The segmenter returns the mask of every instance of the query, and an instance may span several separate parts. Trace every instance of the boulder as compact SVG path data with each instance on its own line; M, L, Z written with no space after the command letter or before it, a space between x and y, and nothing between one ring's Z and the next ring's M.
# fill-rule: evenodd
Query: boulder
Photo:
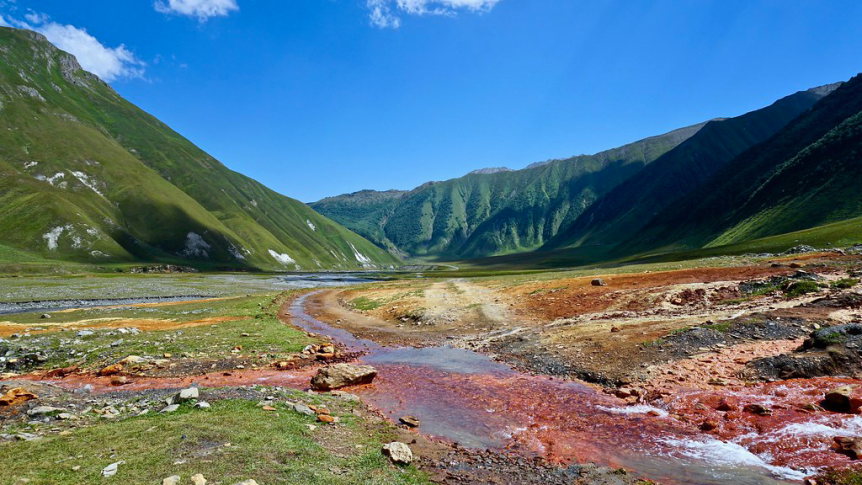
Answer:
M860 407L862 407L862 398L856 392L855 386L845 385L831 390L826 393L823 400L820 404L824 408L829 411L845 413L859 413Z
M858 437L835 437L834 440L838 451L845 454L854 459L858 459L862 458L862 438Z
M109 376L118 374L123 371L123 364L119 363L113 364L102 368L98 373L99 376Z
M199 397L199 390L196 386L181 390L175 397L173 401L180 403L200 398Z
M27 411L27 416L42 416L54 414L58 414L65 411L65 409L55 407L47 406L37 406Z
M413 460L413 455L411 450L407 444L400 442L392 442L383 446L382 451L384 455L388 456L391 461L396 464L409 465Z
M412 428L416 428L420 426L421 422L417 417L413 416L403 416L398 420L403 424L407 426Z
M6 392L0 399L0 407L16 405L34 399L38 399L37 395L23 388L13 388Z
M321 368L311 381L311 388L318 391L327 391L353 385L367 384L372 382L377 373L374 367L366 365L359 365L340 363Z

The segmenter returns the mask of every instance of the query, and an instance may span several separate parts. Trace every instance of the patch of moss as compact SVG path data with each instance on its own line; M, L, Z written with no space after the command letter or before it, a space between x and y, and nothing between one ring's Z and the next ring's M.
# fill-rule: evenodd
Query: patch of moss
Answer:
M853 278L843 278L832 283L831 287L837 289L848 289L853 287L859 284L860 280Z
M790 284L784 289L785 296L789 298L795 298L810 293L818 291L820 287L819 283L812 281L805 280L801 281L797 281Z

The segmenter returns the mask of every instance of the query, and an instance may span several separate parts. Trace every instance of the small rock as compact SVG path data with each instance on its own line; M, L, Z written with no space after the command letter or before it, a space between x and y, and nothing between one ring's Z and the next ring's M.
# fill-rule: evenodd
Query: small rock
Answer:
M180 404L172 404L168 406L167 406L160 411L160 413L172 413L178 410L180 406L178 405Z
M611 333L616 333L620 332L620 328L615 326L612 326L610 330Z
M27 413L30 416L41 416L48 415L54 413L59 413L65 411L65 409L48 406L38 406L29 410Z
M760 404L748 404L743 407L743 411L763 416L767 416L772 414L772 410L765 406Z
M125 461L120 461L111 464L107 466L100 472L103 477L109 477L113 476L117 474L119 465L125 464Z
M336 422L336 418L328 414L321 414L317 415L318 422L319 421L323 423L330 424Z
M43 314L39 317L42 319L50 319L51 317L51 315L46 313L47 314Z
M206 485L207 481L202 474L199 473L194 475L191 478L193 485Z
M862 404L862 400L854 396L855 386L846 385L830 390L825 394L824 399L821 403L822 407L830 411L846 413L858 413Z
M211 406L208 402L204 401L198 401L194 406L195 408L200 409L209 409L212 407Z
M856 437L835 437L834 440L839 452L843 453L855 459L859 459L862 458L862 438Z
M392 442L383 446L382 451L384 455L388 456L393 463L407 465L411 463L413 459L413 455L411 450L407 444L400 442Z
M192 387L185 389L181 390L175 397L175 402L184 402L199 398L199 389L196 387Z
M292 406L295 412L306 415L310 416L314 416L315 412L311 408L304 404L300 403L294 403Z
M78 337L85 337L94 335L95 332L91 330L81 330L76 333L77 338Z
M133 365L145 363L146 359L140 356L134 355L130 355L119 361L120 364L127 365Z
M179 485L181 478L181 477L177 475L173 475L162 480L162 485Z
M258 485L258 484L255 480L251 479L250 479L239 482L233 485Z
M701 430L709 432L718 428L718 424L716 421L712 420L706 420L701 423L700 428Z
M607 286L607 283L602 279L598 278L591 280L591 285L600 287L603 286Z
M123 364L117 363L105 367L98 372L98 376L109 376L119 374L123 369Z
M127 384L128 384L129 380L127 376L116 375L111 377L110 384L113 386L121 386Z
M420 426L421 422L417 417L413 416L404 416L400 418L399 417L399 421L407 426L412 428L416 428Z
M267 405L263 405L261 409L265 411L276 411L277 409L275 407Z

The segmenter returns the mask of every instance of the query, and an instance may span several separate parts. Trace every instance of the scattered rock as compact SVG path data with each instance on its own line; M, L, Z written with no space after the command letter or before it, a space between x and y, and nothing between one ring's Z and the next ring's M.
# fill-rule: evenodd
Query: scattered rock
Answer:
M392 442L383 446L382 451L384 455L388 456L391 461L396 464L409 465L413 460L413 453L407 444L400 442Z
M38 399L37 395L23 388L13 388L6 392L0 399L0 407L5 406L13 406L34 399Z
M117 474L119 465L125 464L125 461L120 461L111 464L107 466L100 472L103 477L111 477Z
M64 409L55 407L47 406L36 406L27 412L28 416L42 416L61 413L65 411Z
M196 386L181 390L175 397L174 400L180 403L185 402L199 398L199 390Z
M743 407L743 411L763 416L768 416L772 414L772 410L766 406L759 404L748 404Z
M321 423L331 424L336 422L336 418L328 414L318 414L317 417L318 421L323 422Z
M820 404L824 408L831 411L845 413L859 413L859 410L862 405L862 399L854 395L855 386L846 385L831 390L826 393L823 400Z
M160 411L160 413L172 413L178 410L180 406L178 405L180 404L172 404L167 406Z
M98 376L109 376L119 374L123 369L123 364L119 363L116 363L105 367L98 372Z
M353 385L367 384L372 382L377 373L374 367L366 365L359 365L340 363L321 368L311 381L311 388L318 391L327 391Z
M834 440L837 447L838 451L847 455L854 459L858 459L862 458L862 438L858 437L835 437Z
M311 416L315 416L315 412L311 408L306 405L302 403L289 403L289 406L291 406L295 412L306 415Z
M417 417L413 416L404 416L399 419L399 421L407 426L412 428L416 428L420 426L421 422Z

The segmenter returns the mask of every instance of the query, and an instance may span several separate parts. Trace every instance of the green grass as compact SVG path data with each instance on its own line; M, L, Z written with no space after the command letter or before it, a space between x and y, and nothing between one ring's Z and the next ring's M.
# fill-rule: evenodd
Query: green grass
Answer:
M303 332L276 319L276 311L287 294L276 297L272 295L243 297L214 302L201 302L152 308L105 310L94 309L64 313L54 313L50 323L73 322L83 319L120 317L125 318L169 319L185 322L223 316L236 317L240 320L186 328L180 330L146 331L139 334L109 335L110 329L96 330L93 335L77 338L73 332L38 333L12 340L13 344L36 349L46 349L49 359L40 366L46 368L62 367L74 364L88 368L97 368L117 361L129 355L160 357L167 352L174 357L187 355L196 359L217 359L230 358L232 348L242 345L242 355L266 355L266 362L299 352L313 340ZM36 314L9 315L7 321L32 324L29 328L51 328ZM124 326L134 327L133 323Z
M350 303L353 308L359 310L373 310L383 305L382 301L370 299L366 297L358 297L360 298L352 299Z
M784 290L785 296L788 298L795 298L810 293L815 292L820 290L820 285L813 281L803 281L805 280L791 283Z
M842 278L832 283L830 287L837 289L848 289L853 287L859 284L860 280L855 278Z
M154 484L171 475L180 475L186 484L192 474L201 473L212 483L229 484L252 478L262 484L428 484L423 474L412 467L397 468L389 464L380 451L381 445L393 438L389 429L371 425L350 413L348 408L331 400L323 402L340 415L341 423L311 432L306 425L316 422L314 418L298 414L281 407L277 413L263 411L250 401L240 400L214 401L210 410L197 410L185 405L175 413L166 415L150 414L117 422L105 421L93 426L76 429L68 436L50 436L37 441L13 441L0 444L0 463L4 479L28 478L30 485L75 485L83 483ZM102 478L99 473L106 465L125 460L114 478ZM74 472L72 466L81 466Z

